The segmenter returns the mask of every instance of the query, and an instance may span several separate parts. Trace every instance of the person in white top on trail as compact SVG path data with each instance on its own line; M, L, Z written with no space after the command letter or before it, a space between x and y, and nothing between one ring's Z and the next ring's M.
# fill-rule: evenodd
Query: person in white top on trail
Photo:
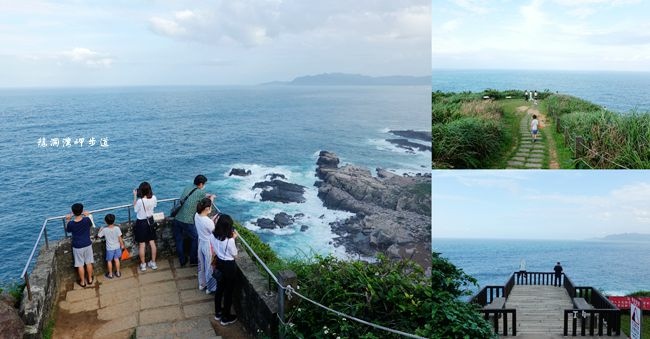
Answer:
M143 273L148 267L157 270L156 259L157 250L155 242L156 237L153 217L154 209L157 205L157 198L153 194L151 186L148 182L142 182L137 189L133 190L133 203L134 209L137 215L137 219L134 228L134 237L139 246L140 269ZM151 261L145 264L145 249L147 241L151 248Z
M533 118L530 124L530 126L533 142L536 142L538 132L539 122L536 115L533 115L532 118Z
M194 222L198 236L198 276L199 290L205 290L207 295L216 291L216 281L212 276L213 270L211 265L213 254L210 241L214 238L212 234L215 228L214 220L208 216L212 210L213 197L209 198L204 198L199 201L196 207L196 212L194 218ZM219 217L218 213L215 218Z
M228 214L221 214L217 220L213 234L214 236L211 240L211 244L217 257L217 264L216 269L222 272L220 280L217 283L217 289L215 295L215 320L220 321L221 325L228 325L233 323L237 320L237 316L231 314L232 298L233 290L235 283L237 269L235 262L238 252L235 241L238 235L233 226L233 220ZM223 308L222 305L222 298L223 300Z

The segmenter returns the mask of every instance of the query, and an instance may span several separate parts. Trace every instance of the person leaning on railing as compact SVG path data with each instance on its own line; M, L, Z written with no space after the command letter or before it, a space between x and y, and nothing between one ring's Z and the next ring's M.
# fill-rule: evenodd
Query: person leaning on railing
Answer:
M196 208L198 203L202 198L206 197L214 199L215 195L205 194L204 187L208 180L204 175L197 175L194 180L194 184L185 188L180 197L181 200L186 199L179 211L174 218L173 228L173 232L176 245L176 250L181 268L187 264L188 259L185 255L183 240L185 236L189 236L191 241L189 259L190 266L194 266L198 265L198 236L194 221L194 216L196 212Z
M90 230L92 223L88 216L90 212L84 211L82 203L76 203L71 206L71 210L74 216L73 220L71 214L67 214L65 218L67 222L66 227L66 232L72 233L72 248L74 259L74 267L76 267L79 277L79 284L82 288L87 286L87 281L90 286L94 283L93 271L94 255L93 257L92 242L90 236Z
M238 252L235 242L238 234L234 228L232 218L226 214L221 214L218 219L210 242L217 258L216 269L222 272L220 278L217 282L217 287L215 295L215 320L220 321L221 325L228 325L233 323L237 320L237 316L230 313L232 304L232 296L236 278L236 274L237 268L235 262ZM223 308L222 305L222 298L223 300Z
M153 217L154 209L157 205L157 199L152 190L151 185L147 182L142 182L139 187L133 191L133 203L134 209L137 215L137 219L134 228L134 237L139 246L140 269L142 272L146 271L147 266L155 270L157 269L156 259L157 251L155 241L156 237ZM149 243L151 250L151 261L145 264L145 253L146 243Z

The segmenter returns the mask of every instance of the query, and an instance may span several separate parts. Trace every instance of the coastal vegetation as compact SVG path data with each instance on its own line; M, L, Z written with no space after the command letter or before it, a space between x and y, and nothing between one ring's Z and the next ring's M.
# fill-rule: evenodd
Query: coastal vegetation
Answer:
M461 298L469 296L472 292L470 288L477 285L476 280L462 271L440 255L434 252L432 266L433 308L432 337L437 338L495 338L491 325L480 314L477 305L464 302Z
M558 146L568 149L574 158L574 162L578 167L587 168L650 168L650 114L637 112L621 113L613 112L602 107L575 97L564 95L551 95L543 104L550 117L554 120L555 127L553 132L559 134L561 142ZM559 120L560 128L556 126Z
M285 260L277 256L269 246L260 240L258 236L240 225L236 225L237 230L274 273L288 269L296 273L298 280L296 291L305 296L335 310L376 324L425 337L434 337L435 327L432 322L433 292L421 266L410 260L391 260L380 254L374 264L361 261L344 261L331 256L309 255L295 259ZM281 328L288 336L296 338L328 338L335 337L384 338L399 337L389 335L384 331L346 319L299 298L297 303L285 316L286 325Z
M517 120L511 114L507 115L500 104L489 100L483 100L484 96L494 95L506 97L506 93L489 90L482 93L465 92L461 93L454 93L432 92L432 168L484 168L491 167L513 146L514 136L512 132L512 122ZM517 91L512 91L512 95L518 95ZM520 96L523 97L523 91Z
M638 112L618 113L582 99L545 90L538 93L539 104L534 108L543 118L541 133L543 139L550 140L544 146L543 168L589 168L604 169L627 168L633 169L650 168L650 112ZM524 92L515 90L501 91L488 89L482 92L445 93L437 91L432 93L432 168L505 168L507 161L517 146L519 122L526 116L518 109L523 106L530 107L532 103L523 100Z

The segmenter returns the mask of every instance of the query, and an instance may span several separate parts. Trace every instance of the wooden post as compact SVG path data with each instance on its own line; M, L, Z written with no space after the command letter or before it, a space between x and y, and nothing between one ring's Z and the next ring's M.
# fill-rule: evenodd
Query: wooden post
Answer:
M583 137L579 136L576 136L575 143L575 157L576 159L580 157L584 154L584 141Z
M279 334L280 338L285 338L285 332L281 325L285 320L285 316L291 309L291 308L297 304L298 298L297 296L293 296L292 299L288 299L287 295L284 292L283 287L290 286L293 288L297 288L297 275L292 271L288 270L278 271L278 279L280 283L278 287L278 315L281 321Z

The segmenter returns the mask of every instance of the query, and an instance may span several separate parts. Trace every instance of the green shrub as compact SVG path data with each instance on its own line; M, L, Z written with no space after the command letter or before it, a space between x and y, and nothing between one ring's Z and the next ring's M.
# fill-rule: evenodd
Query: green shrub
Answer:
M432 265L433 309L432 338L491 338L496 337L491 326L482 316L477 305L467 303L461 300L461 297L471 295L471 286L476 286L476 280L469 276L445 259L434 253Z
M481 168L488 167L490 161L502 153L504 147L510 143L511 139L505 127L498 121L469 117L465 117L446 124L437 124L432 127L432 155L434 163L441 167L470 168Z
M379 254L377 263L370 263L359 261L343 261L330 256L317 256L309 260L295 260L288 262L288 267L298 275L298 292L320 303L346 314L394 329L431 338L434 330L432 323L432 290L420 266L410 261L393 261ZM305 301L301 299L287 317L289 337L302 338L335 338L339 336L343 338L353 337L362 338L400 338L384 331L343 318Z
M647 291L643 290L641 291L637 291L630 294L628 294L628 296L635 297L650 297L650 291Z

